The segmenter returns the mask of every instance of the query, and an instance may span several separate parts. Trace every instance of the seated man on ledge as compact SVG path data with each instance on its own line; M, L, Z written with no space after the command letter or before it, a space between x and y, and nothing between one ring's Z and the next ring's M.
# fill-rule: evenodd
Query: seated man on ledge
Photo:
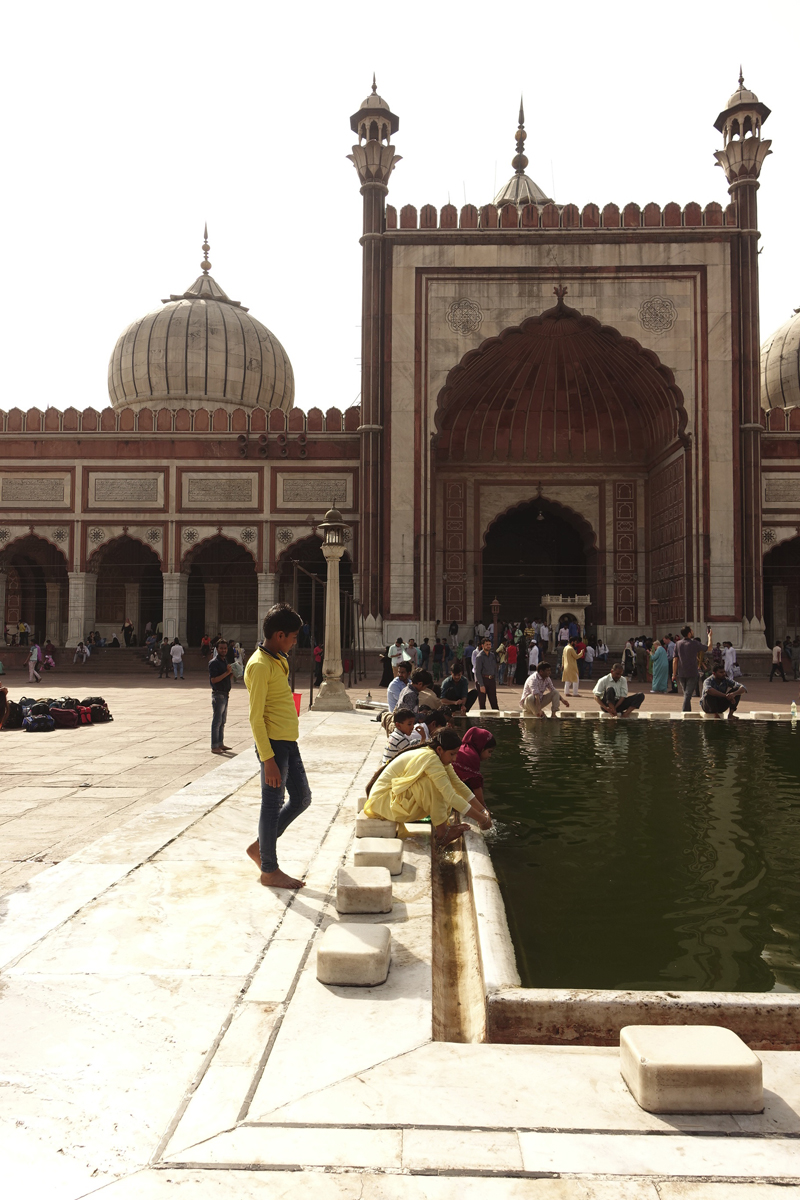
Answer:
M736 715L736 709L746 688L726 676L726 669L723 663L715 666L712 673L704 682L700 702L700 707L703 712L721 720L723 712L728 711L728 719L739 719Z
M551 664L547 662L540 662L536 671L528 676L525 683L520 701L520 707L525 717L532 717L540 719L544 717L543 709L550 706L552 718L556 715L562 703L565 707L571 707L565 697L560 697L554 686L551 676Z
M630 716L634 710L640 707L644 699L644 693L628 694L628 685L623 673L623 667L621 663L614 663L609 674L599 679L593 690L594 697L600 708L610 716L626 718Z

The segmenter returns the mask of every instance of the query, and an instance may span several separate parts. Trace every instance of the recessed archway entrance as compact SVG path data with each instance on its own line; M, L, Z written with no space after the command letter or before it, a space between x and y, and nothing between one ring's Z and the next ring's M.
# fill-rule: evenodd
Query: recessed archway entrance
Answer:
M31 534L11 544L0 555L0 570L6 571L5 611L1 614L4 624L8 624L10 636L16 634L18 624L22 619L31 627L31 638L42 644L48 637L56 645L63 645L63 635L68 613L68 578L65 558L60 549L43 539Z
M278 559L279 600L293 605L309 624L312 636L321 643L324 635L325 617L321 588L316 585L316 597L312 600L313 581L302 571L297 572L296 595L295 589L294 562L298 563L305 571L316 576L323 582L327 580L327 564L321 549L321 537L310 535L287 548ZM339 578L340 592L353 596L352 560L346 550L340 561ZM341 613L343 644L347 644L347 634L352 622L352 614L346 610L351 607L343 602Z
M514 621L544 617L540 598L547 594L571 596L590 594L593 605L587 609L587 626L594 626L596 622L594 604L597 600L597 560L593 531L582 517L561 505L541 498L519 505L497 518L486 532L482 557L482 600L475 610L487 624L491 617L490 603L495 598L499 601L501 618Z
M249 653L258 640L258 588L255 565L252 555L247 549L230 539L217 535L197 547L184 559L184 568L189 567L187 602L187 640L189 645L199 645L204 632L213 637L220 634L232 641L240 641Z
M134 538L124 534L100 548L93 557L97 572L95 611L95 628L109 641L115 633L122 642L122 626L127 617L132 622L136 638L141 645L144 641L144 630L149 620L154 631L162 617L163 605L163 584L160 559L153 549Z
M800 535L773 547L763 558L763 580L767 636L771 645L778 639L782 640L788 635L794 638L800 635Z

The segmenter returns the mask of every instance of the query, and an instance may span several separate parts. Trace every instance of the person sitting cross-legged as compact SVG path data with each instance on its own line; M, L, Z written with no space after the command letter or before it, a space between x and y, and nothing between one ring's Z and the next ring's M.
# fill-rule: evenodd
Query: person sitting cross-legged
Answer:
M610 673L599 679L593 690L594 697L600 708L610 716L615 717L627 718L642 705L644 698L644 693L628 694L628 685L623 673L623 667L621 663L614 663Z
M723 663L715 666L711 675L704 681L700 703L700 707L703 712L718 719L722 719L722 715L727 711L729 720L734 719L740 719L736 715L736 710L742 696L747 689L726 676L726 669Z
M551 677L551 664L547 662L540 662L536 671L529 675L525 683L519 704L525 717L544 718L543 709L550 707L552 717L556 715L562 703L565 707L571 707L566 699L559 696Z

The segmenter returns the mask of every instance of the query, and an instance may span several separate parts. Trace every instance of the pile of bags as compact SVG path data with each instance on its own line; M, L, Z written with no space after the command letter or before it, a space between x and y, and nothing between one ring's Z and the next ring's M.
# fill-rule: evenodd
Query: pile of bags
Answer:
M75 728L81 725L109 722L114 719L103 697L91 696L80 701L71 697L35 699L23 696L18 703L5 698L5 710L0 717L0 729L21 729L26 732L47 732L59 728Z

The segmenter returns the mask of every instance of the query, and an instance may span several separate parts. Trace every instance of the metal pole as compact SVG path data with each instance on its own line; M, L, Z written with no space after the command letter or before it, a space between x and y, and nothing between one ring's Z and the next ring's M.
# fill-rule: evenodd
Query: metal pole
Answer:
M297 612L297 574L298 564L296 560L293 561L293 597L292 608ZM291 652L291 683L292 693L295 689L296 657L296 645Z
M316 662L314 650L316 642L315 631L316 597L316 582L312 577L312 603L311 628L311 653L310 657L311 661L310 674L309 697L309 709L312 706L314 689Z

